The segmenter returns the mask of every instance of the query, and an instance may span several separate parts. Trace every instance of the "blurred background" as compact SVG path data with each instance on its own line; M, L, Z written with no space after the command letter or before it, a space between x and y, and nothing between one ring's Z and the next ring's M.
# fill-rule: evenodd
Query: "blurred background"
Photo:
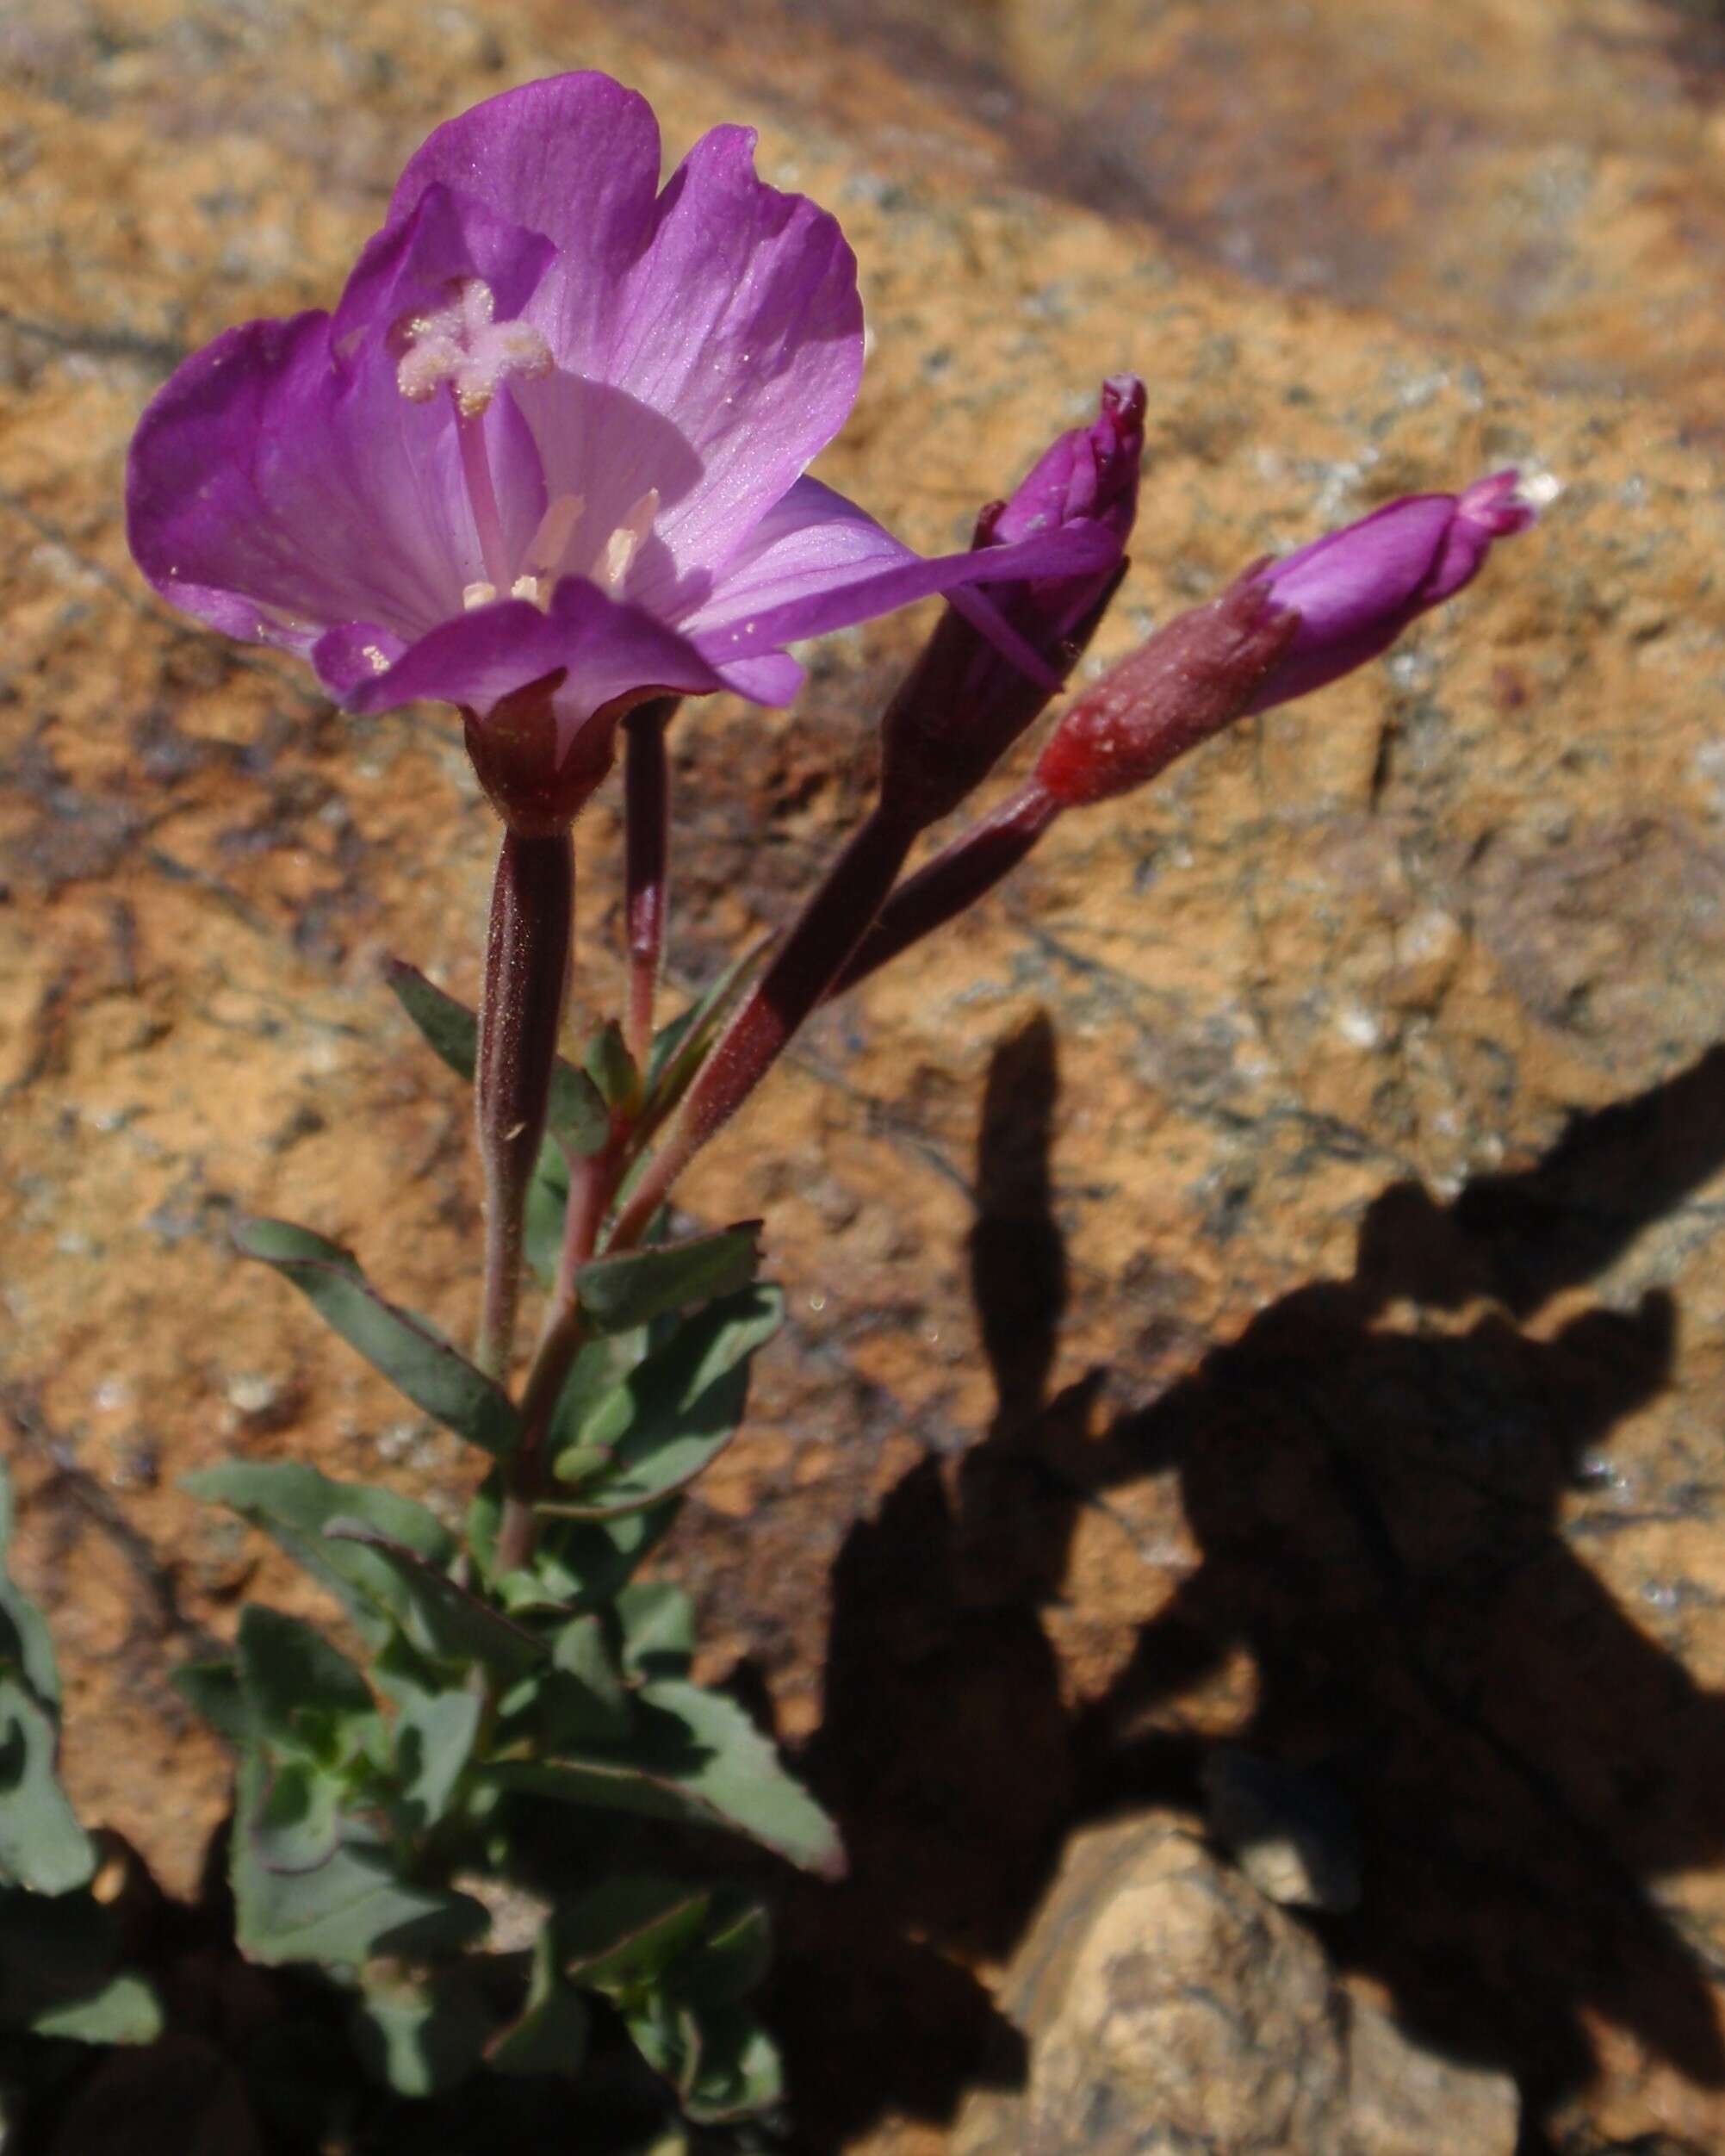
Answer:
M471 995L493 834L446 712L343 719L293 666L170 620L128 564L119 498L136 413L180 357L235 320L330 303L409 151L440 117L531 76L597 65L652 97L672 156L721 119L759 125L762 172L835 209L859 254L872 355L855 419L820 469L921 547L949 546L1120 369L1150 383L1150 455L1135 562L1095 663L1238 569L1393 496L1517 463L1556 497L1542 525L1386 663L1211 746L1156 792L1069 822L966 929L831 1011L688 1187L703 1218L763 1211L795 1322L763 1367L753 1426L692 1502L667 1558L697 1589L711 1649L845 1820L855 1884L789 1894L780 2005L809 2147L944 2151L971 2081L1015 2071L993 1994L1074 1825L1126 1805L1194 1811L1223 1743L1318 1776L1356 1822L1362 1901L1318 1926L1341 1980L1510 2094L1505 2152L1725 2148L1725 1064L1709 1052L1725 1028L1725 10L1697 0L950 0L941 7L852 0L5 0L0 37L0 1438L22 1488L21 1576L47 1606L69 1679L67 1777L81 1810L129 1835L173 1891L190 1893L226 1801L225 1761L164 1682L251 1595L309 1609L305 1585L175 1482L233 1451L382 1473L453 1509L468 1465L228 1251L234 1210L281 1212L355 1244L390 1291L464 1333L478 1202L463 1109L378 988L390 951ZM870 798L873 718L921 631L912 616L831 639L789 714L712 701L678 722L673 983L691 990L794 904ZM583 821L583 976L609 993L617 943L615 803ZM1388 2148L1482 2156L1436 2112Z

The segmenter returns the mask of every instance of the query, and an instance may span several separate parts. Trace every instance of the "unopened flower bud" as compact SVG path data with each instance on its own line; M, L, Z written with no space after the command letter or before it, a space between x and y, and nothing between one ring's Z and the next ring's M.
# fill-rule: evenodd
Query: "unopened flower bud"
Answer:
M1263 682L1249 708L1259 711L1305 695L1382 654L1418 616L1459 593L1477 574L1495 541L1528 528L1536 511L1516 494L1519 474L1506 469L1479 482L1459 495L1438 494L1406 497L1263 569L1255 580L1279 606L1299 612L1300 628L1278 666Z
M1091 636L1124 571L1123 550L1136 514L1146 393L1136 377L1120 376L1104 382L1097 420L1059 436L1008 500L983 511L972 544L979 550L1088 525L1105 532L1115 542L1114 552L1098 565L1076 574L988 586L985 596L961 593L950 603L883 721L883 802L890 814L924 827L956 808L1042 711Z
M1062 809L1096 802L1141 786L1180 755L1250 710L1263 682L1288 651L1298 631L1298 617L1275 604L1265 584L1249 577L1233 586L1219 600L1176 617L1078 698L1064 715L1037 762L1035 780Z

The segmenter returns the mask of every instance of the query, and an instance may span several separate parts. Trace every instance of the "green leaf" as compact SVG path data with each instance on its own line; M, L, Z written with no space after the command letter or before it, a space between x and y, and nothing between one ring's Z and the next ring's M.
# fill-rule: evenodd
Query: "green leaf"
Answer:
M700 1935L710 1906L709 1892L685 1883L650 1875L612 1877L559 1912L557 1940L566 1974L583 1986L616 1995L661 1979L680 1953Z
M487 2046L487 2062L493 2071L513 2075L555 2074L571 2078L578 2072L586 2051L592 2016L581 1996L566 1982L559 1965L555 1924L545 1925L536 1943L528 1995L519 2016Z
M163 2016L154 1993L142 1979L114 1967L121 1942L117 1911L78 1892L53 1896L15 1889L0 1892L0 2029L16 2029L94 2043L149 2043L159 2033Z
M15 1509L10 1479L3 1463L0 1463L0 1667L15 1663L21 1681L44 1709L53 1713L59 1708L60 1695L55 1660L47 1626L40 1612L10 1579L6 1569L14 1526Z
M272 1966L300 1961L355 1966L380 1953L418 1957L459 1948L482 1934L489 1919L482 1905L465 1895L417 1886L399 1877L383 1838L368 1823L344 1817L337 1843L327 1861L306 1872L271 1871L258 1844L257 1827L264 1792L265 1764L255 1753L242 1764L231 1861L238 1942L247 1957Z
M236 1673L251 1728L260 1735L314 1758L325 1758L335 1743L340 1725L355 1717L375 1725L376 1710L369 1687L357 1667L312 1625L261 1605L251 1604L242 1612L237 1642Z
M60 1895L86 1884L96 1869L96 1850L80 1826L55 1776L58 1724L12 1670L0 1664L0 1885L16 1883L43 1895Z
M538 1752L571 1746L612 1745L626 1740L631 1723L630 1699L607 1644L605 1625L597 1614L578 1617L562 1626L553 1642L550 1669L529 1682L529 1689L500 1703L505 1717L527 1718Z
M543 1509L575 1519L612 1519L661 1501L692 1483L731 1441L742 1419L748 1396L750 1358L782 1323L784 1301L777 1288L757 1285L718 1301L681 1325L587 1416L568 1451L562 1450L562 1405L551 1434L555 1474L564 1479L572 1463L583 1469L579 1500L548 1500ZM593 1455L609 1455L609 1464L597 1471L592 1463Z
M560 1266L570 1183L568 1161L556 1141L549 1139L541 1149L526 1194L523 1223L523 1251L535 1276L548 1288L554 1283Z
M699 2010L731 2005L757 1988L766 1974L771 1960L771 1928L766 1907L740 1889L716 1889L704 1935L699 1943L681 1957L670 1979L679 1994L691 1999Z
M477 1058L478 1022L474 1012L436 987L415 968L400 960L390 960L386 968L386 980L408 1016L438 1057L458 1075L472 1084ZM550 1133L579 1153L596 1153L609 1140L610 1118L597 1088L586 1074L559 1057L554 1066L548 1116Z
M456 1555L453 1538L425 1508L385 1488L340 1483L300 1463L254 1463L233 1462L185 1476L180 1486L194 1498L226 1506L270 1536L302 1569L337 1594L371 1644L380 1645L394 1625L407 1623L413 1615L413 1599L394 1569L376 1552L359 1544L326 1539L325 1530L333 1519L358 1519L391 1541L406 1545L431 1567L445 1567Z
M621 1589L615 1604L623 1634L624 1666L632 1675L642 1678L686 1675L697 1648L696 1618L692 1600L684 1590L669 1581L635 1582Z
M344 1792L341 1781L309 1761L271 1761L251 1824L253 1850L258 1862L272 1873L307 1873L329 1862L338 1848L341 1831L340 1811Z
M680 2085L684 2113L695 2124L717 2125L759 2115L773 2109L784 2099L784 2074L779 2053L769 2036L745 2011L728 2006L695 2016L699 2046Z
M372 1979L349 2022L357 2053L371 2077L406 2097L422 2098L439 2094L465 2080L480 2060L490 2025L469 1973L459 1967L441 1971L422 1980Z
M759 1263L759 1221L748 1221L678 1243L656 1245L590 1262L578 1270L574 1281L582 1309L597 1329L608 1333L624 1332L682 1306L732 1294L752 1281Z
M763 961L768 947L765 943L733 962L687 1010L657 1032L648 1059L648 1094L656 1121L674 1108L696 1072L735 995Z
M311 1231L274 1220L252 1219L235 1230L235 1241L245 1254L270 1264L305 1295L322 1318L416 1406L455 1432L493 1454L506 1454L519 1437L518 1412L501 1389L425 1323L385 1301L368 1283L351 1252Z
M0 1886L15 1882L44 1894L62 1894L86 1883L96 1869L96 1850L80 1827L57 1779L59 1688L50 1637L40 1614L10 1579L4 1567L13 1531L14 1507L9 1477L0 1463Z
M588 1042L583 1059L586 1071L608 1109L629 1111L639 1103L641 1076L624 1042L620 1025L615 1019L608 1021Z
M47 2010L34 2017L29 2025L35 2035L102 2045L148 2045L162 2034L166 2021L159 1998L147 1981L133 1973L118 1973L89 1998Z
M506 1676L516 1675L544 1658L542 1642L406 1546L358 1520L337 1518L325 1528L326 1540L362 1547L373 1553L394 1573L406 1595L407 1609L405 1630L419 1651L444 1662L478 1662Z
M236 1747L245 1744L251 1736L251 1724L236 1663L229 1657L180 1666L170 1673L169 1682L195 1712L224 1740Z
M379 1679L398 1703L394 1730L395 1768L406 1824L419 1833L439 1824L446 1815L473 1755L483 1718L484 1700L481 1692L467 1685L444 1688L431 1682L429 1670L405 1668L407 1656L396 1643L397 1662L387 1674L380 1665Z
M773 1747L734 1701L682 1680L661 1679L642 1685L636 1694L636 1731L627 1749L537 1761L500 1761L489 1770L500 1785L559 1800L729 1829L780 1854L799 1867L834 1880L843 1875L846 1862L836 1829L806 1790L784 1769Z

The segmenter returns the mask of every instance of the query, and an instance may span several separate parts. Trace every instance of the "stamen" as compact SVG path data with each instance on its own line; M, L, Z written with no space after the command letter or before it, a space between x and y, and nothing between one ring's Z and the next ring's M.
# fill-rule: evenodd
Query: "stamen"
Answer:
M649 535L661 499L658 489L650 488L633 506L620 525L614 530L606 542L601 565L601 580L607 588L615 591L621 586L643 540Z
M512 598L527 600L536 605L540 603L541 597L540 579L537 575L524 573L515 579L511 587Z
M493 601L497 595L497 587L490 581L478 581L463 587L462 603L464 611L472 611Z
M537 579L550 575L562 561L571 537L585 511L585 497L576 494L565 494L558 496L549 505L524 554L522 564L523 575Z

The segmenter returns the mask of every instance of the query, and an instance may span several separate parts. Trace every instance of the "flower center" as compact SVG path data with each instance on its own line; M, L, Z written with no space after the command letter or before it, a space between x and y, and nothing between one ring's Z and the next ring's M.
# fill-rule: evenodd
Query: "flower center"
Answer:
M486 575L463 588L462 606L468 611L494 602L501 591L543 606L586 510L585 496L567 492L550 501L512 575L482 420L501 384L513 374L530 380L550 371L555 361L542 332L523 320L495 321L493 294L481 279L462 281L447 308L406 320L397 331L403 347L397 366L397 387L409 401L427 401L447 385L455 403L462 471ZM597 550L590 574L607 592L618 593L658 514L660 491L651 488L640 496Z

